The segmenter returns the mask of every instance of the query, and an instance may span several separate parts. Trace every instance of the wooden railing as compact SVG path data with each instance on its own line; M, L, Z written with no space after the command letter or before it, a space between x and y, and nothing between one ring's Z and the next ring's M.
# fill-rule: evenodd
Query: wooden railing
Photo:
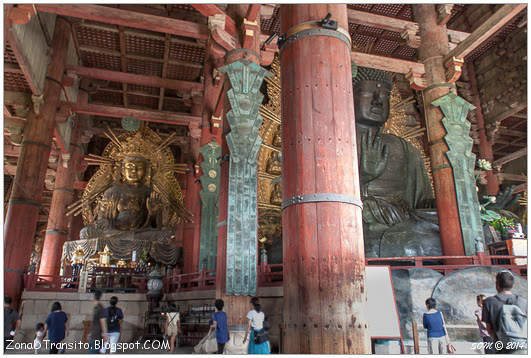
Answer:
M432 269L442 273L446 274L458 269L477 266L489 266L493 265L507 269L523 277L527 277L527 265L520 265L515 263L517 259L527 259L527 256L495 255L489 255L480 254L473 256L432 256L410 257L373 258L366 258L366 265L389 265L391 270L415 268L423 267Z
M195 273L183 274L177 274L165 277L164 280L164 292L168 293L185 291L215 289L216 279L216 271L211 271L204 270Z
M70 276L48 275L40 275L33 273L29 273L31 274L24 275L24 286L26 290L35 291L49 291L72 292L77 292L78 290L79 276Z
M527 256L495 255L488 255L480 254L475 256L432 256L412 257L366 258L366 265L388 265L393 270L415 268L427 268L435 270L443 274L447 274L455 270L477 266L489 266L493 265L507 269L527 279L527 264L517 264L517 261L527 260ZM87 281L87 290L94 288L118 291L143 293L147 292L147 278L145 274L112 274L108 275L94 274L89 274ZM215 289L216 281L216 272L203 270L195 273L181 274L175 273L163 279L165 293ZM25 289L31 291L53 291L74 292L78 291L79 276L61 276L26 274L24 278ZM257 270L259 287L269 287L282 286L283 280L283 264L271 264L269 265L258 265Z
M258 287L267 287L282 286L283 280L283 264L270 264L268 265L260 265L258 268Z

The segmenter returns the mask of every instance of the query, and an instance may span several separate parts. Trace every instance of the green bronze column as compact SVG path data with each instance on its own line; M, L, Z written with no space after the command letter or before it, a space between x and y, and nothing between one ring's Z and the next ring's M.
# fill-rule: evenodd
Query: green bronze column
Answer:
M217 225L218 217L219 188L220 186L220 169L219 159L221 156L221 148L215 140L203 146L199 150L203 157L201 165L203 173L200 179L202 185L202 189L200 195L202 205L201 212L200 251L199 265L198 270L206 269L207 270L216 270L217 243L218 233Z
M263 99L260 88L265 76L270 76L270 73L257 64L246 59L242 59L223 66L220 70L227 75L232 87L226 94L231 107L226 116L231 132L225 136L230 154L226 251L226 284L225 291L226 295L245 295L254 296L256 292L257 268L257 157L262 141L258 133L262 120L258 110Z
M449 149L446 154L453 170L458 209L465 252L466 255L475 255L475 242L477 238L483 240L483 232L480 214L480 210L476 187L474 172L476 156L472 153L473 141L469 134L471 125L467 118L468 111L475 109L475 106L455 94L451 92L434 101L430 104L440 108L444 115L442 122L447 134L443 137Z

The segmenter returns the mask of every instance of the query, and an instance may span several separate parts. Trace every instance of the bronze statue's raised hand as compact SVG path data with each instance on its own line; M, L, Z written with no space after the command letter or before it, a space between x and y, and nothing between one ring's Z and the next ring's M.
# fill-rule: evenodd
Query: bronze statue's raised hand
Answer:
M377 131L373 132L370 130L362 135L361 142L360 176L362 184L365 184L381 176L387 165L389 151L388 146L382 143L382 138Z

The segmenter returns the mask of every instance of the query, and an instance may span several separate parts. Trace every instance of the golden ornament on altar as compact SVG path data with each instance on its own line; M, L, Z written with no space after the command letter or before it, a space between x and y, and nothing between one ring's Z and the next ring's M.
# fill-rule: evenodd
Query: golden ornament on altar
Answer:
M110 262L111 254L110 250L108 246L105 246L105 247L103 252L98 252L99 258L99 265L103 267L106 267L110 266Z
M82 248L78 246L78 247L74 253L74 254L72 257L72 263L75 264L79 264L83 262L85 253L84 252Z
M117 267L122 268L127 267L127 265L125 261L123 260L119 260L117 263Z

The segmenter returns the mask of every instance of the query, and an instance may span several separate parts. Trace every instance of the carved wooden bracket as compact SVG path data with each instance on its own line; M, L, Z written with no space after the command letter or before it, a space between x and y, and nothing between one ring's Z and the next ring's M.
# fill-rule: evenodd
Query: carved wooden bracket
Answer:
M401 37L405 40L407 45L413 48L419 48L420 46L421 41L420 36L417 35L419 29L417 24L410 24L412 25L407 25L404 30L401 34Z
M201 136L201 129L197 123L190 123L188 127L189 127L190 136L195 139L199 139Z
M416 72L415 72L412 67L407 74L405 76L407 80L408 80L411 87L415 90L420 90L418 91L424 90L427 86L426 81L422 76L423 74Z
M211 33L212 38L215 42L217 44L227 51L233 50L238 47L238 42L235 38L225 31L226 15L216 14L208 17L208 27Z
M455 83L460 77L462 73L462 68L464 64L464 60L463 59L459 59L455 57L451 57L453 58L444 65L448 68L447 69L446 74L447 82L451 83Z
M436 5L438 14L437 23L439 25L446 25L447 23L450 19L452 14L452 10L454 6L453 4L438 4L440 5Z
M27 24L36 13L35 7L31 5L18 5L11 8L8 17L12 24L21 25Z

